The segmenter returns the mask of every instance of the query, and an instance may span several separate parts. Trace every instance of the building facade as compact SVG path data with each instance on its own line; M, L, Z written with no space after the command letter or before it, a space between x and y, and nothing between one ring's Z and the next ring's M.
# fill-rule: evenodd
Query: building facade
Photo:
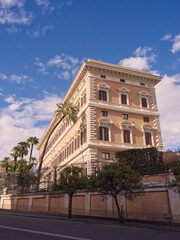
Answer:
M71 165L75 165L83 168L88 175L94 173L97 169L101 169L103 165L115 161L115 152L123 150L137 148L143 148L151 146L155 146L158 150L162 151L163 149L158 110L157 106L155 90L155 85L161 81L162 77L153 75L152 73L128 68L93 60L83 61L83 63L65 96L63 101L68 100L72 101L78 108L78 119L75 124L65 119L61 122L54 132L50 139L43 162L42 169L48 169L44 173L45 179L53 172L54 166L59 173L65 166ZM38 146L38 149L41 156L47 136L57 121L56 115L54 117L46 130Z

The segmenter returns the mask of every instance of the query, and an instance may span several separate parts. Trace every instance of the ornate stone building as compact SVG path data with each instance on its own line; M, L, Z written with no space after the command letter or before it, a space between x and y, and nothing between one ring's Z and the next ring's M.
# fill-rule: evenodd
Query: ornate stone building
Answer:
M78 108L78 119L76 123L69 122L64 119L54 132L49 142L43 163L43 168L48 168L44 176L53 171L53 167L57 166L57 171L61 171L66 165L74 165L82 167L87 174L92 174L95 170L100 168L105 164L115 161L115 153L122 150L136 148L144 148L150 146L155 146L158 150L162 151L163 149L157 104L155 90L155 85L161 81L162 77L156 76L151 73L93 60L84 61L63 100L70 99ZM56 117L54 117L45 132L38 146L38 149L41 155L47 136L57 121Z

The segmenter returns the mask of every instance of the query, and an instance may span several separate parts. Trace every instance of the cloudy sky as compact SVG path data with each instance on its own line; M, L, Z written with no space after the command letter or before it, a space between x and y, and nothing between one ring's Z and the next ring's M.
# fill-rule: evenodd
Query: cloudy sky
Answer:
M60 0L0 0L0 158L7 156L12 148L20 141L24 141L30 136L36 136L40 138L52 117L56 107L56 103L60 102L70 85L83 60L89 58L143 70L151 71L164 77L156 89L161 119L161 125L163 137L164 149L169 149L177 150L180 146L180 27L179 0L137 0Z

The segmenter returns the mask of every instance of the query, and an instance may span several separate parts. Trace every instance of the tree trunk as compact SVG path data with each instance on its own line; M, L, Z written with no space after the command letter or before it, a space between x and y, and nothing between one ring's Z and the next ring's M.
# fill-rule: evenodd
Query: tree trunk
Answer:
M68 218L71 219L72 207L72 195L69 195L69 200L68 213Z
M33 143L31 146L29 161L30 161L32 156L33 148Z
M125 218L124 211L121 209L120 209L117 199L117 194L116 196L112 196L114 197L118 212L118 216L120 223L122 223L123 224L125 220Z
M14 171L13 169L14 173L16 170L17 158L18 157L14 157Z
M40 175L42 166L43 160L46 150L49 140L52 134L61 121L66 117L64 115L56 124L51 131L47 139L44 147L43 152L41 156L39 165L38 170L38 174L37 185L38 191L39 189L40 179Z
M115 201L118 212L119 213L120 212L120 208L117 200L117 196L118 195L114 196Z

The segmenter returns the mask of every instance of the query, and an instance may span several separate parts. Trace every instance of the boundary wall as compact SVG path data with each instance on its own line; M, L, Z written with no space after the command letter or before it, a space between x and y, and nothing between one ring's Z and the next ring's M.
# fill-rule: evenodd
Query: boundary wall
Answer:
M145 193L143 196L139 196L132 201L128 200L123 196L118 195L118 202L123 208L127 218L139 219L164 220L172 219L180 223L180 195L172 190L167 189L167 184L169 181L169 175L157 175L155 176L144 176L143 180L145 188ZM59 192L37 192L39 193L15 194L0 195L0 209L8 209L28 211L43 212L47 212L61 214L68 214L68 194L62 194ZM78 192L73 196L72 205L72 214L81 215L94 216L113 217L117 217L117 211L114 199L110 196L103 196L97 193Z

